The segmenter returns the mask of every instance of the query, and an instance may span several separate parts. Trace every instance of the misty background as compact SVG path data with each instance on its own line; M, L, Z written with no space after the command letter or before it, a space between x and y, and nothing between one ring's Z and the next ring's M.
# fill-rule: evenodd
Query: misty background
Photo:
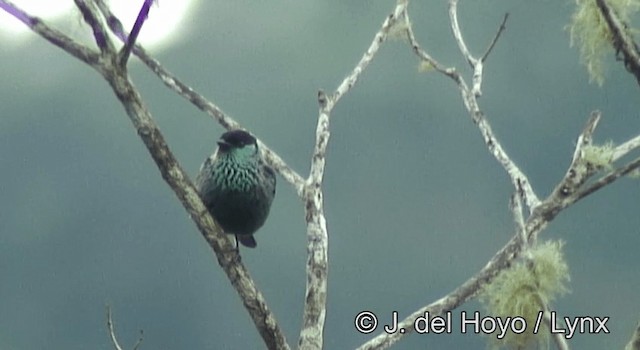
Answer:
M0 349L112 349L106 326L105 304L112 306L117 337L129 349L144 329L143 349L260 349L265 345L205 241L159 173L118 101L97 72L31 33L22 45L8 44L7 33L0 33L0 167ZM362 310L374 311L386 325L395 309L401 317L445 295L479 270L512 236L515 227L507 204L513 188L504 171L488 152L479 132L464 109L457 87L448 78L436 73L418 73L418 60L405 42L390 39L382 48L353 90L340 101L333 113L324 187L329 243L329 289L324 343L326 349L352 349L373 336L356 333L353 317ZM396 1L259 1L196 1L182 24L179 39L150 51L163 65L254 133L303 176L308 174L317 118L317 89L332 92L361 57ZM459 20L470 50L479 56L493 37L505 12L510 12L507 28L486 64L481 106L505 150L527 175L540 198L548 195L567 170L577 137L592 110L601 109L603 116L593 141L620 143L640 133L639 88L634 78L609 54L604 86L592 85L566 30L574 4L570 1L481 0L459 3ZM609 316L609 334L579 335L568 343L575 349L623 349L640 317L640 272L637 248L640 244L640 181L624 178L563 211L539 238L566 240L565 253L571 272L570 292L551 305L562 316ZM277 195L266 225L257 233L258 249L242 249L242 257L293 347L297 344L305 287L306 237L303 208L293 189L279 177ZM223 128L167 88L134 57L128 67L133 80L183 168L194 178L202 161L212 152ZM470 74L451 35L446 1L413 1L408 8L419 42L438 62ZM457 333L440 335L408 335L394 349L485 349L488 337ZM484 311L476 301L454 311L455 320L461 311ZM89 30L75 24L75 35Z

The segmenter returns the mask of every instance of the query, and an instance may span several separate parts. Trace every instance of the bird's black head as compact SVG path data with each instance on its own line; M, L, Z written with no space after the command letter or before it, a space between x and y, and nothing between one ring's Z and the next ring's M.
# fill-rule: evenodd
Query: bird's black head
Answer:
M248 145L257 146L256 138L250 134L246 131L237 129L225 132L217 143L218 143L220 150L226 152L233 148L242 148Z

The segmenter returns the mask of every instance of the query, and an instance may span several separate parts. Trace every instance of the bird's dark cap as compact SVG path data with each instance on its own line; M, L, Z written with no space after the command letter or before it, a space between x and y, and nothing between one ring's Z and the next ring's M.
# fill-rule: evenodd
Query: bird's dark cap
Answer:
M230 147L241 147L253 144L253 145L257 144L255 137L243 130L238 129L225 132L220 138L221 139L217 142L220 148L224 149L228 149Z

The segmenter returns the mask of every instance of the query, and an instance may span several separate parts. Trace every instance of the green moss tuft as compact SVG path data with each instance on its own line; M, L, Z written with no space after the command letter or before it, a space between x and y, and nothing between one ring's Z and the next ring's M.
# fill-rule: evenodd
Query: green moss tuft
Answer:
M576 45L580 48L581 61L587 68L591 81L595 81L601 86L604 81L604 67L603 63L604 55L608 52L614 52L611 44L612 36L604 18L601 14L595 0L576 0L576 9L572 16L571 22L569 26L571 46ZM628 23L630 18L640 9L640 0L607 0L607 3L623 22Z
M589 164L597 168L612 169L613 156L615 149L615 145L610 141L602 145L588 145L583 148L583 160Z
M537 315L558 296L568 291L566 284L569 280L569 274L568 267L563 257L562 250L563 243L559 241L550 241L538 245L526 253L528 257L516 262L511 268L504 271L485 287L480 296L480 300L491 316L503 318L519 316L525 318L527 325L527 331L521 334L517 334L510 332L502 339L495 339L494 345L516 348L524 348L536 342L543 347L548 343L549 332L539 332L533 335L533 330Z

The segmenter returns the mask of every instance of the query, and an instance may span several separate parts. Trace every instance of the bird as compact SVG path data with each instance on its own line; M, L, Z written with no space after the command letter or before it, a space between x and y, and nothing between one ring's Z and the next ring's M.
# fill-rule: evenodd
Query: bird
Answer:
M267 165L261 154L255 137L244 130L237 129L224 132L217 142L218 147L215 152L204 161L196 178L196 188L205 206L216 221L226 233L235 235L236 241L236 249L240 248L238 242L249 248L255 248L258 244L253 236L264 224L269 214L276 190L276 178L273 169Z

